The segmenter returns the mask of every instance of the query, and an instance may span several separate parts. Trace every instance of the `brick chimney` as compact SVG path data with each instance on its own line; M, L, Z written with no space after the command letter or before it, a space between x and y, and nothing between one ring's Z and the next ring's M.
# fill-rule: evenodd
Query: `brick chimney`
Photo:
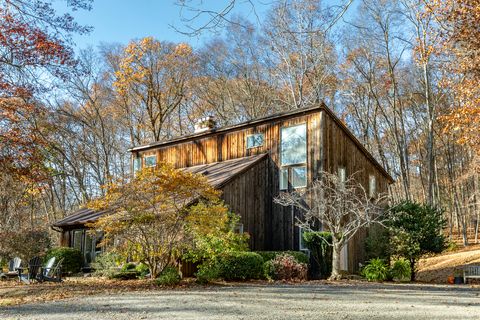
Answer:
M194 127L194 132L197 133L206 132L216 128L216 123L213 116L207 116L197 120Z

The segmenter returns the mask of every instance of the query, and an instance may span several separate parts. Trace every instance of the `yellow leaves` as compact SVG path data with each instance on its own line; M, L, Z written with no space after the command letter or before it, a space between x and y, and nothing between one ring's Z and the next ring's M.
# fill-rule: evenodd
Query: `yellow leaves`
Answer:
M191 47L187 44L185 43L181 43L177 45L174 50L175 55L180 56L187 56L191 55L193 51Z

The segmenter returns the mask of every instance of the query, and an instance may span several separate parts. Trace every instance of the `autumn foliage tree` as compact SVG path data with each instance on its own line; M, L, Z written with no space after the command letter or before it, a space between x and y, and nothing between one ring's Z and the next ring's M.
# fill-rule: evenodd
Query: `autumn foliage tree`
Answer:
M170 165L161 162L155 169L149 168L139 171L131 182L120 181L110 183L105 186L106 196L92 202L88 205L97 210L108 210L108 214L101 218L91 226L95 229L105 230L105 244L115 240L115 245L112 250L124 257L129 257L149 265L151 277L156 277L168 265L176 264L178 258L187 251L196 249L205 250L211 247L204 244L214 238L222 238L236 242L231 225L231 217L226 206L219 199L219 192L210 186L204 176L175 169Z
M459 143L470 146L480 154L480 89L479 85L480 79L480 31L478 27L480 12L480 0L453 0L443 1L433 0L429 2L428 10L434 13L439 23L440 32L443 39L439 46L441 50L449 56L449 63L445 64L445 70L448 75L445 79L445 85L451 88L454 94L454 99L451 112L444 117L447 132L454 132Z
M132 41L124 50L120 58L118 68L115 72L114 87L119 95L127 117L133 117L139 131L146 132L147 140L157 141L165 137L171 137L173 132L168 132L167 122L175 114L188 97L187 89L189 82L193 76L195 57L191 47L185 43L175 44L159 41L148 37L137 41ZM144 143L145 141L136 141L136 143Z
M58 16L52 6L51 1L2 0L0 4L0 148L0 163L7 169L23 176L37 176L42 168L39 164L41 155L38 149L44 142L38 133L36 120L34 116L44 111L41 105L35 98L39 95L46 92L48 80L59 77L64 78L68 76L64 69L75 64L72 50L67 42L70 38L70 33L86 33L89 29L76 24L69 14ZM68 1L69 6L74 9L90 9L90 0Z

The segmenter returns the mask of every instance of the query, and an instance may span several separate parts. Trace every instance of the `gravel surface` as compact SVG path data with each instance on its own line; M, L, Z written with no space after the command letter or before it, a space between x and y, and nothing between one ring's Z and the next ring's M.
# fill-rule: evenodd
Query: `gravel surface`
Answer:
M286 319L480 319L480 289L466 286L425 285L377 284L342 284L338 285L309 283L294 285L268 285L240 284L232 286L213 286L180 290L160 290L84 297L59 301L0 308L0 319L125 319Z

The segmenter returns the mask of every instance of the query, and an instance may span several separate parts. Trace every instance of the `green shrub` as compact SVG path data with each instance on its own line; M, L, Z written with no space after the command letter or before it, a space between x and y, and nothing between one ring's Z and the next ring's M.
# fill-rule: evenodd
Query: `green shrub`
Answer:
M83 258L82 254L80 250L74 248L64 247L57 247L59 248L54 248L48 251L45 257L45 262L52 257L54 257L58 260L63 259L62 266L62 272L65 273L72 274L80 272L83 265Z
M402 281L407 280L411 277L410 270L410 262L405 259L399 259L394 262L389 272L392 280L394 279Z
M269 261L264 262L263 268L264 272L264 278L266 278L268 280L274 280L275 278L275 267L273 263L273 260L269 260Z
M446 245L445 251L449 252L453 251L456 251L458 248L458 244L453 241L448 241Z
M135 268L140 278L144 278L150 273L149 268L146 264L142 263L139 263Z
M308 264L309 260L308 256L304 253L299 251L256 251L254 252L258 254L263 258L264 262L271 261L269 260L274 260L277 256L285 254L288 254L294 257L297 262L302 263Z
M181 278L177 268L171 267L166 267L160 274L156 281L157 284L163 286L172 286L176 285L180 282Z
M368 234L365 240L365 257L367 261L376 258L380 258L386 261L390 261L390 239L388 229L380 225L372 225L368 230Z
M330 244L332 243L332 236L331 232L319 231L321 232L304 232L303 237L304 242L306 246L310 251L312 255L316 265L311 267L314 271L314 277L326 278L330 276L332 269L332 248Z
M118 272L118 268L120 257L116 254L111 252L107 252L102 254L95 257L95 261L91 263L91 266L94 270L94 275L102 277L111 277Z
M263 274L263 265L264 261L262 257L257 253L253 252L233 252L228 254L221 257L219 261L220 276L226 280L237 280L258 279L262 278Z
M132 270L120 271L116 272L112 272L108 277L110 279L129 280L137 279L139 275L139 273L134 269Z
M198 283L203 284L205 284L217 279L221 278L221 274L220 270L219 263L204 263L204 264L199 265L198 270L195 274Z
M363 267L361 271L361 275L365 277L368 281L383 281L387 279L389 270L387 266L383 260L379 258L374 258L369 261L366 266Z
M121 271L128 271L135 270L136 268L136 264L134 263L126 263L122 266Z
M308 269L306 263L299 263L292 255L286 254L279 255L273 260L271 260L264 264L264 272L265 276L269 279L282 280L292 280L290 279L306 280L307 276Z

